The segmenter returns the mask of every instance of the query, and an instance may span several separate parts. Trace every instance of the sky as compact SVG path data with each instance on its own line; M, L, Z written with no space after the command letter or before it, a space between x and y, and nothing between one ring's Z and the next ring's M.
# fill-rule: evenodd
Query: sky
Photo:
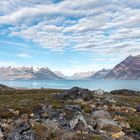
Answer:
M54 71L60 71L67 75L71 75L76 72L95 71L105 68L113 68L118 63L124 59L129 55L140 55L140 0L0 0L0 66L25 66L48 67Z

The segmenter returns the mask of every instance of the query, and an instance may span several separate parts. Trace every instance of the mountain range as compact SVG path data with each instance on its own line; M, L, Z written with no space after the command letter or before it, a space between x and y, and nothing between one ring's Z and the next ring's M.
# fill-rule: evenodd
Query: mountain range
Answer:
M120 79L129 80L140 79L140 55L136 56L132 56L130 55L124 60L118 64L112 69L103 69L95 72L95 71L84 72L76 73L71 76L66 76L59 71L53 71L46 67L42 68L28 67L10 67L12 66L6 67L0 67L0 80L55 80L72 79L76 80L85 79Z
M47 67L43 68L26 67L14 67L8 66L10 67L1 67L0 70L0 80L44 80L42 79L54 80L63 79L63 78L59 76L52 71L48 68Z

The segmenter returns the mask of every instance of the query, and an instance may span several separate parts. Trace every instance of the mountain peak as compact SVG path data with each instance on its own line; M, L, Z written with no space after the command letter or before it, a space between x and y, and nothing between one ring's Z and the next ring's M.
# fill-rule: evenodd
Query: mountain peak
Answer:
M124 60L114 67L105 77L107 79L127 79L125 80L130 79L140 79L140 55L134 56L131 55L129 56Z

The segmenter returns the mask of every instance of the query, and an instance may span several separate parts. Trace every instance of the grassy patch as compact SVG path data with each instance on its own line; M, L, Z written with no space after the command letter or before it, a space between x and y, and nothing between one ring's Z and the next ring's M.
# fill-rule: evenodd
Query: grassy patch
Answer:
M136 114L138 115L128 116L127 117L127 118L131 128L140 132L140 114Z

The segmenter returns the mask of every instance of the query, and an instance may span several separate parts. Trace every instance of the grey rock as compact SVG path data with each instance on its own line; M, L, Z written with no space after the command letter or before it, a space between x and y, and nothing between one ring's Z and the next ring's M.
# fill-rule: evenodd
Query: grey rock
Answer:
M34 140L34 134L32 130L31 131L31 127L30 123L22 121L23 120L20 120L16 121L14 126L12 130L11 129L11 133L9 133L7 140Z
M80 99L80 98L84 100L88 101L94 98L93 94L90 90L77 87L74 87L70 89L65 91L63 94L58 94L53 97L60 99L65 99L63 100L68 99Z
M122 129L114 120L110 119L97 119L97 125L96 129L101 130L109 131L110 132L120 132Z
M103 90L99 89L98 89L94 91L94 94L101 96L104 95L105 92Z
M120 89L122 90L117 90L111 91L111 94L116 94L120 95L118 94L123 95L127 95L132 96L137 95L135 96L140 96L140 91L137 91L125 89Z
M102 110L97 110L99 111L95 111L92 113L92 117L96 120L97 123L96 128L98 130L102 130L114 132L118 132L122 130L122 129L112 118L109 112Z
M140 105L136 107L137 112L140 112Z
M58 124L57 120L52 120L46 119L48 120L45 120L43 124L47 127L46 128L50 129L54 132L58 131L59 129L59 122Z
M98 111L94 111L92 114L92 117L95 119L112 119L111 114L110 116L109 112L102 110L96 110Z
M5 140L3 138L4 136L0 127L0 140Z
M116 103L117 101L113 98L109 97L104 100L110 103Z
M81 112L76 112L73 118L70 122L70 125L71 129L74 129L75 127L78 123L80 121L83 123L86 128L87 128L88 125L87 124Z

